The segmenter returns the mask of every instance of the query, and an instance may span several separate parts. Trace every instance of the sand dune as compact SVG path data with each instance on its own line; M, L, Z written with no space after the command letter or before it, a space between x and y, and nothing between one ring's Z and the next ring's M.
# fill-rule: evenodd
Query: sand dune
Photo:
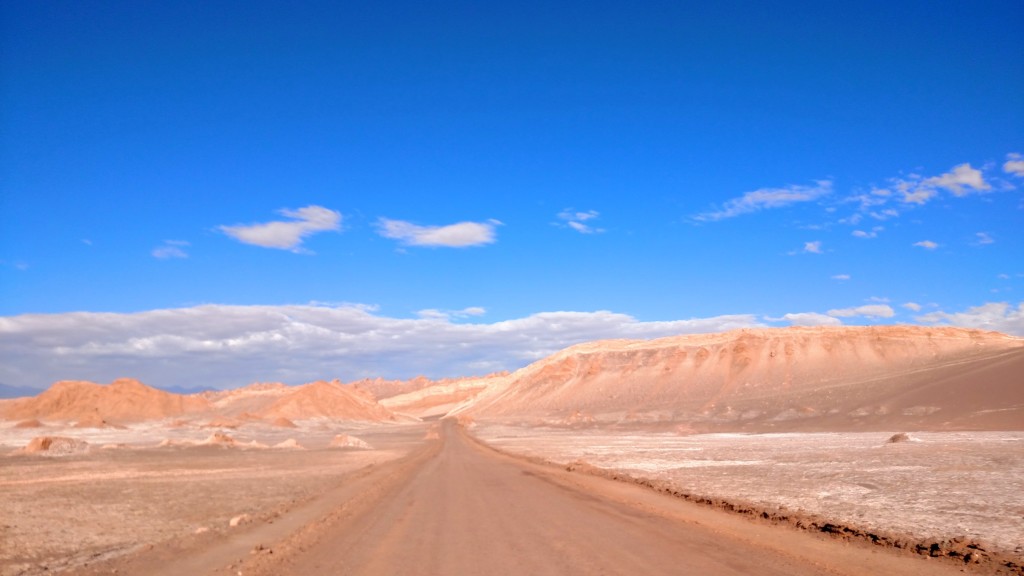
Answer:
M696 430L885 429L908 427L919 429L1022 429L1024 420L1024 340L997 333L961 329L896 326L892 327L832 327L741 330L718 334L673 337L647 341L612 340L576 345L514 373L506 387L483 393L475 404L454 411L477 418L536 419L565 423L684 422Z

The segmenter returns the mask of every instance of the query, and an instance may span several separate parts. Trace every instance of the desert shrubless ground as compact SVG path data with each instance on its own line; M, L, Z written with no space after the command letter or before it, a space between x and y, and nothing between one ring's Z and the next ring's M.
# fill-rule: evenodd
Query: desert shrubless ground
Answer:
M666 484L691 495L752 505L767 510L784 510L878 533L904 535L914 540L946 540L963 537L1024 560L1024 432L960 432L914 433L908 442L888 443L888 433L822 433L685 435L598 430L545 429L476 424L472 432L494 446L513 453L544 458L564 465L596 467Z
M338 478L360 468L398 458L423 437L424 425L382 426L368 431L365 426L328 426L321 422L301 430L254 426L230 431L239 442L208 442L211 430L150 425L121 430L59 431L79 435L77 442L89 441L90 451L58 456L17 454L10 444L33 444L24 437L37 431L0 429L0 547L0 571L1 575L51 573L68 569L80 570L87 564L135 552L160 542L216 539L230 531L230 520L244 514L260 522L269 521L338 482ZM335 434L355 431L373 440L377 449L348 451L327 448ZM299 433L311 450L297 450L287 442ZM178 443L173 447L156 447L170 433ZM251 442L272 446L284 442L283 448L251 449Z

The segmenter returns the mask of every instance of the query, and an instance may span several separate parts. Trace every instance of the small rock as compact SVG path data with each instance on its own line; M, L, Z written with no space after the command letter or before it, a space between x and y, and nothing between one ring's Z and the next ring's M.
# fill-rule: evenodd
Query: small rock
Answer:
M252 517L248 514L242 514L232 518L229 523L229 527L235 527L252 522Z
M201 526L201 527L196 528L194 534L201 534L205 533L209 531L209 528L205 526Z
M372 449L372 446L360 438L346 434L339 434L333 438L329 445L330 447L345 448L368 449Z
M901 432L893 435L887 441L888 444L897 443L908 442L912 440L911 436L909 434Z

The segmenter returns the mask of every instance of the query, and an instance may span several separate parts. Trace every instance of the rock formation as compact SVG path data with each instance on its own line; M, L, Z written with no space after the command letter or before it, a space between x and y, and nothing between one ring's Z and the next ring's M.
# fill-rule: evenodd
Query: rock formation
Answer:
M996 333L952 328L889 326L885 327L830 327L740 330L717 334L680 336L647 341L616 340L587 343L569 348L511 374L508 384L483 392L475 403L452 411L478 418L569 423L590 420L601 423L691 422L699 429L781 430L786 429L882 429L902 422L923 427L1024 429L1024 340Z

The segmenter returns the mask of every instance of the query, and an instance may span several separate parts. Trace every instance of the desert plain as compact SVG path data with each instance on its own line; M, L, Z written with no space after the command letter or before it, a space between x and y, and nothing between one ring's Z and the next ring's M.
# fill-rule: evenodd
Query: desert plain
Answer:
M600 341L571 347L514 372L443 380L317 382L296 386L264 382L226 391L174 395L128 378L105 385L65 380L34 397L0 401L0 574L721 574L1022 574L1024 556L1024 340L992 332L950 328L889 326L758 329L640 341Z

